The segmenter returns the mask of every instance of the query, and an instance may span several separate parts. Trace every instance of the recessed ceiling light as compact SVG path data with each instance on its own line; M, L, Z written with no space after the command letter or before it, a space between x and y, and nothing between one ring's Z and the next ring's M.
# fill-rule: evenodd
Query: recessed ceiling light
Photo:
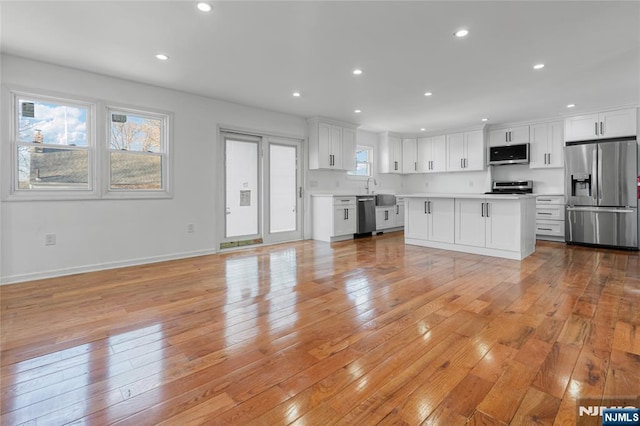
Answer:
M544 68L545 65L541 63L539 64L537 64L532 67L536 70Z
M364 72L360 69L354 69L353 72L354 75L360 75Z
M420 131L424 131L422 132L426 131L426 128L420 128Z
M199 2L197 5L197 7L200 11L205 12L210 12L212 9L211 5L205 2Z
M169 59L169 58L170 57L165 54L156 54L155 57L160 60L165 61Z
M428 92L428 91L424 93L424 96L432 96L432 92Z
M575 106L575 104L569 104L565 107L570 108L574 108Z
M460 38L467 36L469 33L470 32L466 29L461 29L457 31L453 34L457 37Z
M299 92L293 92L293 97L301 97L301 93Z
M363 112L359 109L357 109L353 111L355 112L353 113L358 113L356 114Z
M490 119L486 118L482 118L481 121L484 122L488 121Z

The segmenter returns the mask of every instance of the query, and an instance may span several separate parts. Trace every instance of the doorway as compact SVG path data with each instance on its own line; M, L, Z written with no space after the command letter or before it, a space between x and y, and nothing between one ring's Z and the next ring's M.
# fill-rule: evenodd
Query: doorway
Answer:
M302 239L302 177L301 156L302 144L300 140L226 132L222 132L224 155L224 235L220 245L220 249L226 249L265 243L272 243L297 240Z

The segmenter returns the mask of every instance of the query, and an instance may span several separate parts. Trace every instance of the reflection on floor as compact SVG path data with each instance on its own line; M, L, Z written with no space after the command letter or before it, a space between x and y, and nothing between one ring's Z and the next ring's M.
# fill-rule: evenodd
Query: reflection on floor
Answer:
M575 424L583 398L606 399L605 403L640 395L640 266L638 253L584 248L539 241L536 253L521 262L403 245L401 232L382 236L330 244L306 241L1 287L1 425L72 423L177 424L374 424L378 423L431 424Z

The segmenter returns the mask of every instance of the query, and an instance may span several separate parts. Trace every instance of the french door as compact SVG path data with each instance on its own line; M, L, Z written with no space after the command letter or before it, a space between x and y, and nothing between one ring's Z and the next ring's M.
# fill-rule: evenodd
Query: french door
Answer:
M224 198L224 229L223 238L220 245L222 249L255 244L281 242L302 239L302 198L301 141L297 140L223 132L225 193Z

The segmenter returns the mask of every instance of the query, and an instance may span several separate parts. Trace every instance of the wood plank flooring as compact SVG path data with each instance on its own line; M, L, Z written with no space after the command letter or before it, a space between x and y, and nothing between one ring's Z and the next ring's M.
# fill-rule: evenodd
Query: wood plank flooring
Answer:
M571 425L578 423L577 404L581 398L639 397L640 393L640 268L639 253L570 246L538 241L536 253L521 262L404 245L402 232L333 244L307 241L0 287L1 309L0 425L124 424L319 425L341 424L470 425L532 424Z

